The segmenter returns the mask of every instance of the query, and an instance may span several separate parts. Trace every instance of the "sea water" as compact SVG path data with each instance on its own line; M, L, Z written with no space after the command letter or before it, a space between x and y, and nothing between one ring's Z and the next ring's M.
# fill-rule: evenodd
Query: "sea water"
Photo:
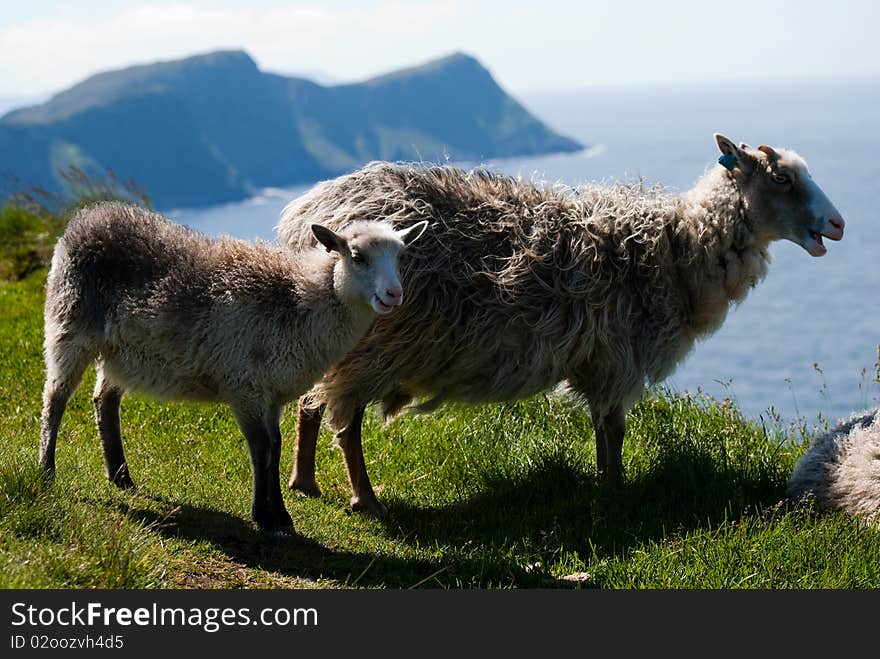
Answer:
M674 390L733 399L746 416L772 423L815 425L826 420L833 422L863 408L880 404L880 387L875 383L880 335L880 223L877 218L880 201L880 79L716 83L680 86L611 88L520 94L521 102L552 127L590 146L581 153L485 161L479 165L525 178L573 184L643 179L646 184L660 183L677 192L689 188L718 157L712 133L721 132L737 142L792 147L806 159L814 178L841 212L847 223L843 242L826 241L828 255L816 259L791 242L773 243L770 273L729 316L719 332L702 341L664 385ZM281 208L309 186L266 191L243 202L193 210L177 210L167 213L174 219L206 233L272 240Z

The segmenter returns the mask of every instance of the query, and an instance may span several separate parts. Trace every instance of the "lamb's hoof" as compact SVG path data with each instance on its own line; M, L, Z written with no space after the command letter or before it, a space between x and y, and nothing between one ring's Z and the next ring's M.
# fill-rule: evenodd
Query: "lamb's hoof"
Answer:
M321 491L315 481L313 480L309 482L293 477L289 482L289 489L298 492L307 497L316 498L321 496Z
M287 521L279 519L271 521L260 521L254 520L254 524L259 531L267 537L278 538L291 534L293 531L293 524L288 515Z
M293 521L285 506L279 502L278 504L258 507L256 509L252 508L251 518L261 532L272 537L280 537L293 530Z
M276 521L276 525L279 530L283 532L288 532L293 530L294 525L291 517L287 511L283 509L278 515Z
M276 522L275 524L267 525L257 524L259 530L266 536L272 538L280 538L293 534L293 523L282 523Z
M386 507L374 497L368 498L362 498L358 496L352 496L350 503L352 511L363 513L371 517L379 519L386 519L390 516Z
M121 489L131 489L135 488L135 484L131 477L125 465L118 470L114 476L110 478L112 484Z
M279 527L274 525L266 525L253 521L253 528L263 536L269 538L281 538L288 534L288 530Z

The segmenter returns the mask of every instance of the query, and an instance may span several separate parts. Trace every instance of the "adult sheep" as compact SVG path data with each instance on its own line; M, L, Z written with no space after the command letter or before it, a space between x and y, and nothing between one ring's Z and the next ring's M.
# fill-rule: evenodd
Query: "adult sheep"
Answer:
M796 465L789 482L787 494L790 499L796 501L810 495L820 508L836 510L870 521L880 522L880 408L855 415L829 432L816 438Z
M314 478L314 449L324 408L342 449L352 490L352 506L380 515L385 512L372 491L362 454L360 428L365 405L380 400L387 418L417 398L428 398L414 409L431 410L444 401L487 402L524 398L564 381L588 403L596 430L598 471L613 482L622 479L622 448L627 410L641 397L647 384L664 380L684 358L697 340L720 327L732 303L740 302L767 271L769 242L786 238L816 257L826 253L822 238L842 239L845 221L810 176L805 161L793 151L762 146L755 150L715 134L722 158L692 189L680 195L634 185L588 186L572 191L546 187L483 171L467 173L449 166L424 167L376 162L354 173L319 184L286 207L277 226L280 243L296 250L312 242L308 224L320 216L332 227L343 228L355 218L385 219L402 228L429 218L433 227L400 264L410 297L398 315L378 320L350 354L332 368L300 403L297 451L290 487L311 495L320 494Z
M281 495L278 471L281 445L279 421L284 404L302 394L365 333L376 315L390 312L403 300L397 265L399 252L422 233L424 222L397 232L386 223L353 222L338 234L317 224L309 229L326 249L311 249L292 255L266 245L253 245L230 238L211 239L141 208L117 203L105 203L82 209L69 224L55 248L48 278L45 311L45 348L46 372L41 430L40 463L45 472L54 472L56 439L62 415L88 364L96 360L95 412L108 480L120 487L133 486L123 451L119 413L122 394L129 389L162 398L228 402L247 442L253 471L252 519L263 529L274 533L293 526Z

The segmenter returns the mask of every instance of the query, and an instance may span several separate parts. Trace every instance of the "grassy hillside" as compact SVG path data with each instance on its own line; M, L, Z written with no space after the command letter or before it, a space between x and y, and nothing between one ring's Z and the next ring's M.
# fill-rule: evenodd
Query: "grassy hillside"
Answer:
M36 470L42 378L42 311L45 268L0 286L0 587L109 587L113 588L316 587L869 588L880 588L880 533L840 516L781 505L788 476L804 442L743 418L730 403L664 393L649 397L631 413L625 449L626 483L619 493L597 484L592 473L595 446L588 413L568 402L541 396L515 404L449 408L432 416L400 420L386 427L369 417L365 430L365 450L372 476L393 516L384 522L347 512L348 490L341 458L325 432L318 446L318 480L325 496L315 501L284 493L297 533L280 539L264 537L248 524L251 479L246 448L225 406L155 402L135 395L123 400L122 425L131 472L139 488L123 493L106 483L91 408L92 371L73 399L60 430L56 479L47 484ZM295 425L295 403L285 412L283 469L290 469Z

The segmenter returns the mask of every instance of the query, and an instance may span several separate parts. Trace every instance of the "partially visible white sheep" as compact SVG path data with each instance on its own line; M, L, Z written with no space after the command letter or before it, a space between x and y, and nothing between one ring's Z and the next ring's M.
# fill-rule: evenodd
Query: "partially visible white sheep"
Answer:
M872 521L880 521L880 408L855 415L831 431L815 439L809 449L796 465L788 485L787 496L793 500L798 500L810 493L821 508L837 510Z
M302 394L364 335L377 314L387 314L404 300L396 262L402 248L420 236L427 222L397 232L387 223L355 222L339 234L317 224L310 229L323 247L290 254L266 245L253 245L229 238L213 239L173 223L158 214L120 203L103 203L80 211L71 221L55 249L48 279L45 312L45 355L47 374L43 398L40 463L47 472L54 472L56 435L68 400L78 386L89 363L97 360L94 406L108 478L119 487L132 487L121 441L119 409L125 390L141 391L162 398L228 402L248 443L253 473L252 517L259 526L272 532L293 526L282 499L278 474L281 443L279 421L284 404Z

